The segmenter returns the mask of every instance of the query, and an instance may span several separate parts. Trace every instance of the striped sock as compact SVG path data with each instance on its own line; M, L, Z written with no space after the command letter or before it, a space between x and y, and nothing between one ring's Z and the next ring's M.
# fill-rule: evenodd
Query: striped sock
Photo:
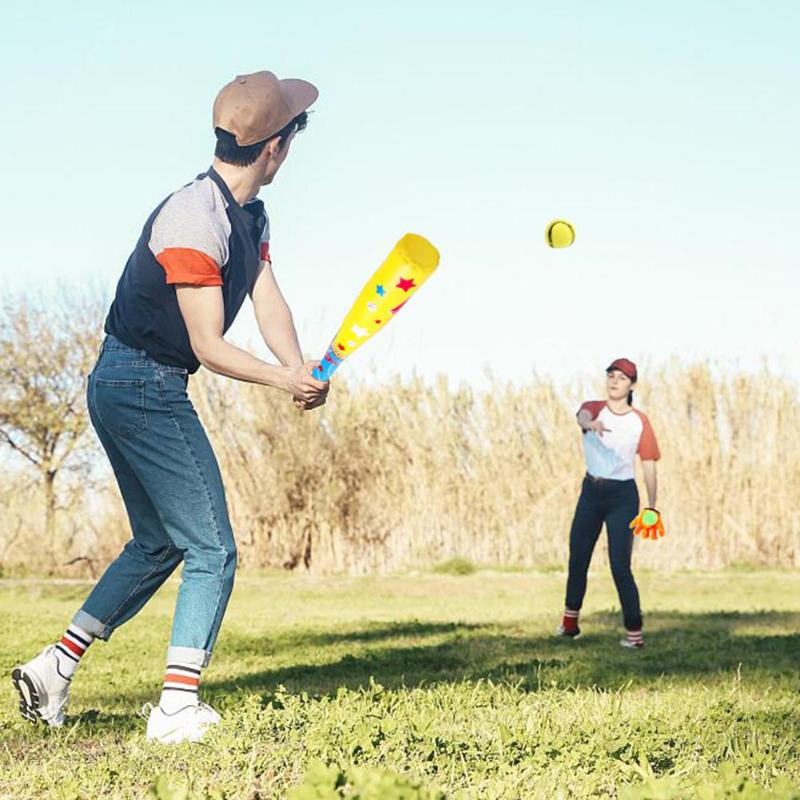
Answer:
M187 706L196 706L198 702L198 691L201 673L200 666L175 663L168 663L166 671L163 688L159 704L164 713L171 714L176 712Z
M642 628L638 630L628 630L627 634L628 642L633 645L639 647L643 646L643 635Z
M56 656L58 664L58 671L67 681L71 679L82 657L95 638L94 636L72 623L55 646Z
M568 633L576 631L578 628L579 611L572 610L568 608L565 608L562 624L564 631Z

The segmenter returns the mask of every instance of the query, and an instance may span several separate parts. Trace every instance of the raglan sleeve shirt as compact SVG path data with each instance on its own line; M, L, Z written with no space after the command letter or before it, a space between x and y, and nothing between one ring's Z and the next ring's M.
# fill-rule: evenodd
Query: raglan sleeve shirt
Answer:
M223 286L222 269L228 259L228 238L231 230L226 230L226 216L214 207L215 198L194 184L175 193L164 205L153 223L149 245L150 249L165 273L167 284L185 284L197 286Z
M634 457L637 453L643 461L658 461L661 457L660 449L652 426L647 415L637 409L632 409L631 413L635 414L639 421L641 425L622 425L610 423L611 428L615 428L611 435L607 434L604 440L604 444L613 449L620 448L620 452L628 454L625 458ZM596 420L606 406L606 401L586 401L580 407L577 413L588 412L592 420Z

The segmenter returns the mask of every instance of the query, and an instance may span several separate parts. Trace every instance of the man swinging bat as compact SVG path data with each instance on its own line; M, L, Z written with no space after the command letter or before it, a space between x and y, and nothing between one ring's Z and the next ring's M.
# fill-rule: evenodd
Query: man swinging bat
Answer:
M162 694L148 718L147 737L166 743L197 740L220 719L213 709L197 700L200 677L209 662L233 585L236 550L221 477L213 451L187 393L188 377L202 365L221 375L286 391L305 411L324 404L330 385L311 376L319 362L304 362L292 316L272 273L269 245L269 224L263 203L255 198L263 186L270 184L287 157L295 135L306 127L306 112L319 95L314 85L301 80L279 80L270 71L238 76L217 94L212 117L217 141L213 167L163 201L151 214L122 274L105 325L106 339L88 383L87 398L91 421L111 463L129 516L133 537L101 577L59 641L11 673L24 718L62 726L73 674L94 639L107 640L115 629L133 617L182 562L183 570L175 611ZM271 365L225 341L224 337L248 294L265 342L282 365Z

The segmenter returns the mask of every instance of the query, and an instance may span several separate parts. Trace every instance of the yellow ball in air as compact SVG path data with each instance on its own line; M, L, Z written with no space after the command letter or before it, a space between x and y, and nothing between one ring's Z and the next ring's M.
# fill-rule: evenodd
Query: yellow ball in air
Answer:
M545 236L546 243L553 248L563 248L571 246L575 239L575 232L573 227L569 222L562 220L554 220L547 226Z

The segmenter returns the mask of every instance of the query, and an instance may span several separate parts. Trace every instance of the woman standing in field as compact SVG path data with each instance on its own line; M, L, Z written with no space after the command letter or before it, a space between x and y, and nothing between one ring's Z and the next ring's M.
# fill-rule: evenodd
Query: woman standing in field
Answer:
M639 496L635 478L635 459L638 452L641 459L650 508L655 508L657 496L656 462L661 456L653 429L646 415L633 408L633 390L638 378L636 364L624 358L615 360L607 369L607 400L583 402L577 414L577 422L583 432L583 445L587 469L570 532L570 550L565 609L562 623L557 630L557 636L573 639L580 635L578 620L587 586L587 574L593 551L604 521L607 528L610 566L622 608L627 637L619 643L625 648L643 648L642 619L638 589L631 568L633 540L630 524L639 515Z

